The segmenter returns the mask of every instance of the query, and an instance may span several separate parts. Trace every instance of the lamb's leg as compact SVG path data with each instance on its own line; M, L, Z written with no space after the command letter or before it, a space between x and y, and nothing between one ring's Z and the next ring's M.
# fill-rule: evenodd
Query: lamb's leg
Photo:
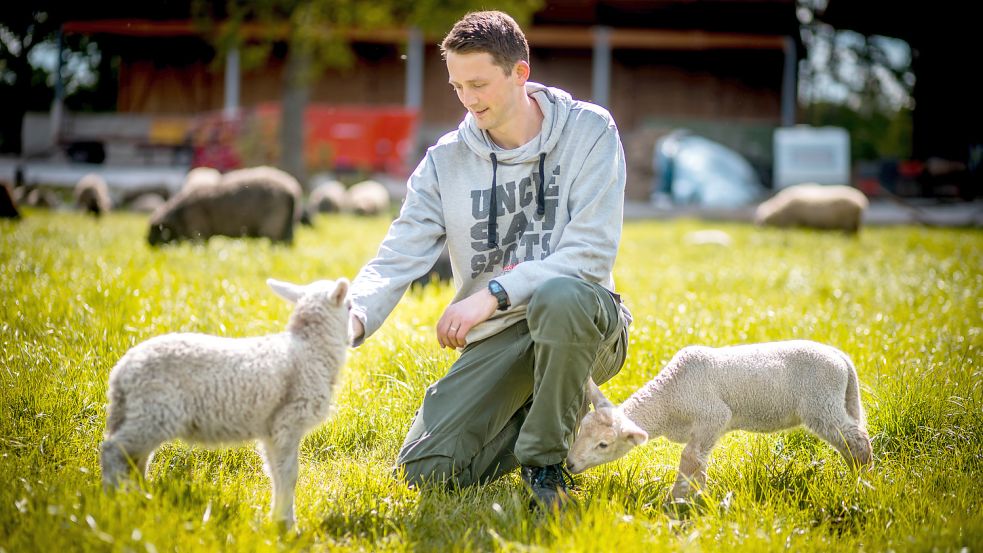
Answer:
M705 485L707 468L711 451L722 433L722 430L715 430L710 433L694 438L685 447L682 453L677 478L671 492L674 500L686 499L693 491L700 489Z
M107 438L101 445L100 458L103 486L107 490L117 487L119 483L128 477L130 470L129 458L120 445L111 438Z
M145 478L149 477L148 476L148 469L152 460L154 455L154 451L152 450L149 452L141 455L135 458L136 465L138 473Z
M295 522L294 505L294 495L298 474L298 461L300 438L295 435L289 436L278 436L263 441L264 456L272 482L272 518L287 528L292 527Z
M872 450L870 440L866 431L861 427L860 423L848 414L843 407L833 406L824 412L805 414L803 420L805 426L831 445L839 452L847 464L852 468L868 464L872 457Z
M135 467L142 476L146 477L146 469L156 447L171 437L167 429L155 428L140 424L140 418L130 418L118 431L107 438L101 445L101 465L104 487L109 488L118 486L120 482L128 477L131 471L131 467Z

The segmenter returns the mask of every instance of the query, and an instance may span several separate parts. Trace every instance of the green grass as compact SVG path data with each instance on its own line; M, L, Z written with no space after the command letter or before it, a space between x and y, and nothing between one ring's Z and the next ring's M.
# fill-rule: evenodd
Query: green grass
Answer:
M348 550L654 551L675 550L730 551L982 550L983 540L983 232L968 230L892 227L864 229L858 239L820 232L765 230L739 224L715 224L734 238L731 248L686 246L686 233L712 226L698 221L627 223L616 269L617 282L635 315L628 362L604 391L618 402L651 377L678 349L691 344L721 345L794 338L824 341L845 350L857 363L875 454L873 468L853 475L830 447L801 430L769 435L733 433L723 439L711 461L706 506L681 514L663 508L681 447L659 438L618 462L579 475L578 505L557 516L541 516L525 510L526 495L516 474L488 486L451 493L409 490L391 475L391 465L426 385L444 372L456 355L437 347L432 328L453 292L444 285L409 294L376 336L350 354L332 418L304 439L297 496L298 532L281 536L267 515L271 488L251 445L209 450L174 441L160 448L148 480L112 497L101 492L97 452L104 428L107 372L128 348L149 337L172 331L199 331L235 337L278 332L291 308L265 288L267 276L303 283L318 278L351 277L373 255L387 228L386 219L323 218L315 229L301 229L293 248L226 239L154 250L145 246L145 217L118 213L97 222L77 214L30 211L21 223L0 222L0 551L273 551Z

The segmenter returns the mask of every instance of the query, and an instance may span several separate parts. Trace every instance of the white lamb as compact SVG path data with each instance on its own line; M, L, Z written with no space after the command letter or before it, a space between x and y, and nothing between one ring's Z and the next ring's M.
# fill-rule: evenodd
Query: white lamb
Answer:
M349 282L343 278L336 281L321 280L303 287L270 279L267 284L279 295L296 303L285 332L261 337L227 338L191 333L169 334L153 338L130 349L114 367L109 378L109 409L106 438L101 447L102 479L107 488L115 487L130 474L131 461L144 476L154 451L161 443L176 438L212 445L258 439L262 446L261 454L273 484L272 517L289 528L294 522L294 493L298 472L298 447L305 434L328 416L334 385L345 359L348 343Z
M685 444L672 494L673 499L682 499L704 484L710 452L721 436L731 430L773 432L802 424L836 448L851 467L870 463L872 452L860 399L856 370L847 355L833 347L809 341L797 340L717 348L691 346L680 350L659 374L619 406L615 406L606 399L592 380L588 380L588 396L595 409L584 417L567 459L567 469L575 473L619 458L651 437L664 436L675 442Z

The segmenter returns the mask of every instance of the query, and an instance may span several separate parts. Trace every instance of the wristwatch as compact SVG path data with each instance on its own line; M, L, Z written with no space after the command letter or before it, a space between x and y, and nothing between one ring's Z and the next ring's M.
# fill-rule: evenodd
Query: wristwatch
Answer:
M497 299L498 303L497 309L500 311L505 311L509 306L509 299L507 293L500 283L492 279L488 284L489 292Z

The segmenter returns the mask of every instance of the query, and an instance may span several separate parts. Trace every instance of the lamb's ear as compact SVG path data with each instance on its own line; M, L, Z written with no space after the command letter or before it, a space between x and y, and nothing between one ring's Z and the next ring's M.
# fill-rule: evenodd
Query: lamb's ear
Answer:
M647 433L633 422L629 420L625 419L622 424L622 433L626 438L630 442L635 446L641 445L647 441L649 437Z
M277 294L287 300L295 303L301 297L304 287L270 278L268 278L267 281L268 286Z
M345 299L349 288L349 281L345 278L341 278L336 281L335 289L331 295L332 302L333 300L336 305L340 305Z
M602 407L613 407L613 405L602 393L599 388L590 376L586 384L588 397L595 410L596 410Z

